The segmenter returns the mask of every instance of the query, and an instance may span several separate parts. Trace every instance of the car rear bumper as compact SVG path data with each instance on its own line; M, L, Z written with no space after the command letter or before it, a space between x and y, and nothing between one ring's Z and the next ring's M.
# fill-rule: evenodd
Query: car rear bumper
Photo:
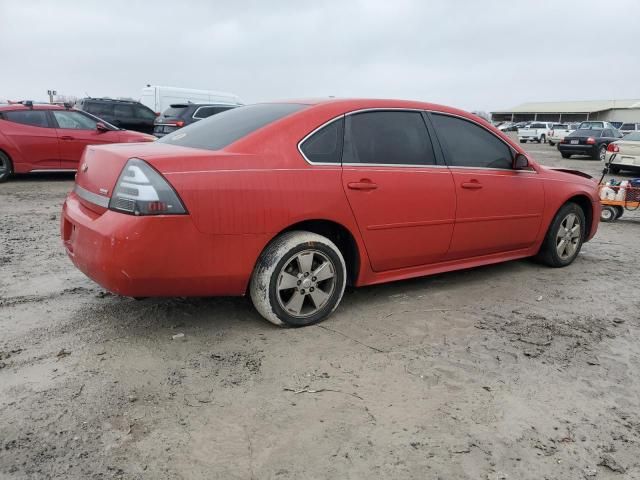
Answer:
M109 291L125 296L139 297L160 296L190 296L243 295L255 261L261 249L260 243L264 239L253 236L219 235L204 234L197 229L188 215L154 216L138 217L108 210L101 214L96 213L81 204L76 194L70 193L64 204L61 219L61 235L66 252L76 267L97 283Z
M594 156L598 151L598 145L573 145L565 143L558 143L558 149L560 152L574 154L580 154Z
M624 155L617 153L616 156L611 164L617 166L625 167L629 167L635 169L640 169L640 156ZM612 154L608 152L604 163L608 163L610 161Z

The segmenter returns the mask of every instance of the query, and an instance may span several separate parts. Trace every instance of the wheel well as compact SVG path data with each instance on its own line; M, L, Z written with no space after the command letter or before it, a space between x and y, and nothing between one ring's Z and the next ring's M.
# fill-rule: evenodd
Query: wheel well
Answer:
M288 231L301 230L312 232L323 236L331 240L338 247L344 258L347 269L347 285L354 285L357 279L360 265L360 256L356 242L350 231L341 224L327 220L307 220L292 225L280 232L277 236Z
M583 211L585 215L586 226L585 231L585 239L591 230L593 219L593 208L591 202L589 198L583 195L576 195L568 200L566 203L572 202L577 204Z

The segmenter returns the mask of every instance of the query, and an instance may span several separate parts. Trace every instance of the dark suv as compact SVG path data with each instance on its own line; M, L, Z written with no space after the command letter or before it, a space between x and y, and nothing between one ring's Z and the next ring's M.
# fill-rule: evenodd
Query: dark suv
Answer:
M101 98L85 98L80 100L76 103L75 108L88 112L120 128L151 134L154 129L154 121L156 117L155 113L150 109L144 105L138 102L130 100L120 100Z
M172 104L159 116L155 120L155 125L153 133L156 137L162 137L167 134L175 131L182 127L227 110L237 107L240 105L218 104L205 104L182 103L178 104Z

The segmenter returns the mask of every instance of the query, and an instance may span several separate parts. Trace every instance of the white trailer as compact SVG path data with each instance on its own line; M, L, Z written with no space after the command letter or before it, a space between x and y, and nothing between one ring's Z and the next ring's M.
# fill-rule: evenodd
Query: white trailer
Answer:
M151 109L159 115L172 104L183 103L209 103L235 105L242 105L241 101L237 95L231 93L183 88L148 85L142 89L140 102Z

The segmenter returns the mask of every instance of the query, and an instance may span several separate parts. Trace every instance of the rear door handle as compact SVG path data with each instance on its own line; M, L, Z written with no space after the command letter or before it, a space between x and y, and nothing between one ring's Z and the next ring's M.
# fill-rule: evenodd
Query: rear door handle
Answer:
M469 182L463 182L461 185L462 188L469 189L479 189L483 188L481 184L477 181L471 181Z
M74 140L74 137L73 136L63 135L65 136L61 136L60 139L65 140Z
M360 181L362 182L352 182L347 184L347 185L349 189L358 190L373 190L378 188L377 184L370 182Z

